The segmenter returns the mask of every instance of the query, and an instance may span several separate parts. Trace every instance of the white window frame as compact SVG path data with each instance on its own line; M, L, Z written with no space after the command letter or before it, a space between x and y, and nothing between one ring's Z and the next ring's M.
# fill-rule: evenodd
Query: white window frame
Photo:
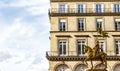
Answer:
M78 21L77 26L78 24L78 31L85 31L85 19L79 19L76 21ZM80 22L80 20L82 21L84 22ZM80 24L79 25L79 23L80 23ZM83 23L83 24L82 25L82 23ZM80 26L80 27L79 28L79 26ZM83 27L82 28L82 26L83 26Z
M58 43L58 55L63 56L65 56L67 53L67 41L65 40L59 40ZM66 47L64 47L65 44ZM61 43L61 44L60 45L60 43ZM60 48L61 48L61 49L60 50ZM65 50L64 51L64 49L65 49ZM64 52L65 52L65 53L64 54Z
M103 13L104 11L104 4L94 4L93 7L93 12L98 13ZM98 8L96 8L96 5L98 5ZM101 10L98 9L100 8ZM99 6L100 6L101 7L99 7Z
M120 12L120 4L112 4L113 6L113 12L117 12L115 13ZM115 5L116 5L116 6L115 7Z
M76 12L79 13L85 13L86 11L86 4L77 4L76 7ZM79 11L78 7L79 5L84 7L81 8L80 6L80 11ZM82 8L84 10L81 11Z
M59 22L59 31L66 31L66 25L67 27L66 20L64 19L60 19Z
M98 30L98 28L104 29L103 26L103 19L96 19L96 30ZM100 26L101 24L101 28Z
M120 31L120 19L115 19L114 23L115 27L115 31ZM117 22L117 23L116 24L116 22Z
M68 5L67 4L60 4L58 5L58 11L59 13L68 13ZM63 7L61 7L62 5ZM65 7L63 8L63 7Z
M101 50L103 50L103 52L106 52L106 49L105 40L99 40L99 48L101 53ZM103 47L102 46L103 49L101 49L101 47L102 45Z
M120 39L115 39L115 54L117 55L120 55ZM116 44L118 47L118 54L117 53L116 48L117 50ZM116 42L117 40L118 42L117 44Z
M82 39L77 40L77 54L81 56L85 56L84 47L83 45L86 45L86 40ZM78 42L80 42L79 44ZM78 47L79 45L80 47ZM79 49L80 49L80 52ZM84 43L83 43L84 42ZM80 48L81 47L81 48Z

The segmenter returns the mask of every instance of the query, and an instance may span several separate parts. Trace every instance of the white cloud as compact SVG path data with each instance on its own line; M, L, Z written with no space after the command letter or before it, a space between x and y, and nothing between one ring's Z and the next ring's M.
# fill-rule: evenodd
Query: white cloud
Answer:
M48 12L48 7L49 9L48 5L44 5L42 6L33 6L28 8L27 11L32 15L38 15L47 14Z
M3 25L4 29L1 28L0 33L0 47L1 49L0 54L3 54L0 57L0 69L3 71L48 71L48 63L45 57L45 51L48 50L49 46L49 30L48 25L49 25L48 14L48 8L49 0L14 0L7 2L2 2L5 0L1 0L3 1L0 1L0 6L6 9L10 8L9 7L17 7L23 8L28 12L27 15L34 16L34 17L38 15L46 15L42 17L39 17L39 19L33 23L27 23L30 21L25 21L22 19L26 16L21 16L23 14L20 14L20 17L18 15L17 18L13 17L15 18L11 17L13 20L14 18L13 22L8 23L6 23L10 25L4 26ZM36 27L35 23L38 23L40 27ZM5 21L7 21L6 17L4 20ZM1 15L4 16L4 13ZM37 29L42 28L39 30ZM44 37L48 36L47 38ZM8 10L6 11L10 12ZM8 7L8 8L5 8L6 7ZM3 23L4 25L4 22ZM22 39L24 40L21 40Z
M11 7L25 7L29 6L40 5L46 3L50 2L48 1L50 0L18 0L16 1L15 0L7 2L1 1L0 2L1 5L0 6Z
M0 42L3 42L9 39L22 38L24 39L33 37L34 36L36 31L34 27L31 26L33 25L26 26L21 23L20 19L15 19L12 25L7 27L6 28L6 29L1 32L3 33L0 33Z
M13 7L23 7L32 15L39 15L45 13L43 14L48 13L49 4L49 0L21 0L13 1L15 0L11 1L7 3L3 2L5 1L0 1L0 6L1 8L5 8L8 7L6 8Z
M47 60L43 58L45 57L44 54L45 52L42 51L48 49L44 47L47 47L46 43L46 39L41 39L41 35L42 36L44 36L48 31L48 29L44 30L41 31L43 32L39 32L39 30L36 30L35 26L26 24L23 23L21 18L16 18L15 20L14 18L13 24L10 25L5 28L7 29L2 30L2 32L0 34L0 42L1 42L7 45L7 49L6 47L3 47L4 51L8 50L9 55L10 53L12 58L10 58L10 56L6 54L4 54L4 57L2 56L1 60L4 60L4 62L1 62L0 66L2 67L2 70L6 71L10 70L11 71L16 71L18 69L21 71L21 70L24 71L47 71L48 67L48 63L45 61ZM5 43L9 40L11 41L9 42L15 42L13 41L15 38L16 42L15 40L16 43L11 45L13 46L13 47L11 48L10 44ZM18 42L20 38L25 39L25 40L20 41L23 42L22 45ZM37 37L37 39L34 39L35 37L34 35L39 35L40 37ZM27 45L31 45L31 47L26 47ZM29 39L33 39L33 40L34 41L29 41ZM7 60L8 58L9 60L5 62L5 60ZM26 42L24 41L28 40L28 42ZM46 67L45 67L42 65L46 65ZM16 67L14 70L14 66ZM28 69L33 68L30 70ZM15 47L17 48L12 48L14 47ZM40 50L40 54L39 52ZM42 52L42 56L41 54ZM25 44L26 43L28 44Z
M9 52L1 51L0 52L0 62L3 61L4 61L12 57L12 56Z

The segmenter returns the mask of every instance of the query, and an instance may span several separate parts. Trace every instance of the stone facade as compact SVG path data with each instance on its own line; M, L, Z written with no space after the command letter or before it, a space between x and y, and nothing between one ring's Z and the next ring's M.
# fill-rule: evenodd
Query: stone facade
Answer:
M120 1L116 0L115 1L109 0L110 1L104 0L106 1L100 1L100 2L95 0L91 1L85 0L87 1L77 1L75 0L75 2L73 1L65 0L65 2L63 1L51 0L50 5L51 7L49 11L50 27L50 51L46 53L46 56L49 61L49 71L84 71L82 70L86 69L86 65L83 64L83 60L81 59L77 59L78 58L83 56L87 56L80 50L84 50L81 48L83 47L82 44L88 45L92 48L93 48L95 44L95 40L98 35L98 38L101 42L101 47L103 47L103 51L109 56L113 56L109 59L109 57L107 63L108 63L107 70L110 71L119 71L120 69L120 27ZM100 21L100 23L102 19L102 27L103 31L107 32L108 34L107 36L103 38L99 36L99 35L97 32L97 21ZM102 68L102 65L100 65L100 61L94 61L93 63L95 69L98 65L98 68ZM102 11L100 13L96 13L96 6L98 4ZM119 11L118 12L114 11L115 4L117 4L119 9ZM78 26L78 19L83 20L83 24ZM79 10L83 10L82 12L78 12L78 4L79 5L84 5L79 7L80 9ZM59 11L60 7L58 6L62 5L64 6L61 6L63 12L61 12ZM115 25L117 20L118 23L117 26ZM69 57L69 60L65 59L67 57ZM61 21L63 24L61 25L60 26ZM65 58L62 61L62 57ZM74 57L78 57L76 59ZM82 7L84 7L85 8L80 8ZM64 23L66 25L63 25ZM119 42L118 44L116 43ZM52 60L49 59L51 58ZM65 10L64 8L65 6ZM100 27L99 25L98 27ZM80 27L80 31L79 29ZM61 30L62 28L62 32ZM84 40L84 44L83 42ZM82 28L84 29L81 29ZM116 53L117 52L119 53Z

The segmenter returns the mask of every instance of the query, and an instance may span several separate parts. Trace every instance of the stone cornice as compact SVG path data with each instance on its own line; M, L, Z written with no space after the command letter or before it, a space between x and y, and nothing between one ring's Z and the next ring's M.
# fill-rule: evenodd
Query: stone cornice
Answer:
M56 17L67 16L71 17L69 16L119 16L120 14L120 13L81 13L83 14L75 13L49 13L50 18L51 17Z
M75 35L75 37L91 37L88 35Z
M56 35L56 37L72 37L69 35Z
M96 31L65 31L59 32L61 31L50 31L50 33L67 33L65 32L70 33L78 33L76 32L80 33L91 32L98 32ZM120 31L104 31L107 32L120 32ZM116 35L111 35L114 36ZM119 35L118 34L118 36L119 36Z
M86 58L86 56L46 56L46 58L50 61L84 61ZM107 61L120 61L120 56L107 56L106 60L107 58ZM98 61L100 59L96 59L93 61Z

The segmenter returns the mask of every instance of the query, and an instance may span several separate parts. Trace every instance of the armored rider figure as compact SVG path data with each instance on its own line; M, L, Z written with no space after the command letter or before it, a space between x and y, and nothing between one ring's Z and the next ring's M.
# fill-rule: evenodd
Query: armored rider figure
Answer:
M100 41L96 40L96 44L93 49L93 58L97 56L96 55L100 54L99 53L99 42Z

